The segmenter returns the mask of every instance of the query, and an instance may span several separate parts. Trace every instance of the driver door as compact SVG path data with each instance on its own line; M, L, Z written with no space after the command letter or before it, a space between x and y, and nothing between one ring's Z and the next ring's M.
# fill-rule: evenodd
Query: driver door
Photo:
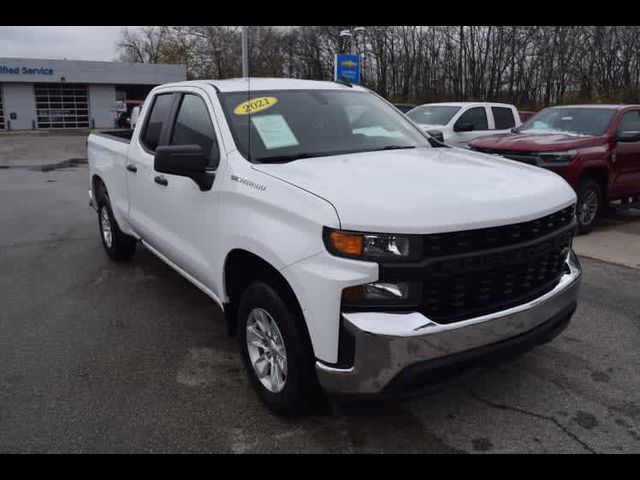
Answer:
M640 141L630 142L621 142L617 141L615 147L615 157L614 170L615 174L612 192L616 195L635 195L640 193ZM640 110L635 110L624 113L616 129L616 136L623 132L640 132Z
M492 133L490 129L488 118L489 118L487 110L484 106L470 108L463 112L454 123L453 128L453 134L450 143L458 147L467 148L469 142L475 139ZM457 126L458 128L464 124L471 124L473 128L469 131L456 131Z
M146 164L142 170L138 169L136 180L141 184L138 192L133 194L138 207L131 206L131 217L138 224L143 224L142 237L150 246L215 293L213 260L219 244L218 227L219 216L218 205L219 198L217 185L221 182L214 182L210 190L202 191L195 181L188 177L156 172L153 166L154 156L150 155L144 159ZM197 89L184 87L173 92L174 100L171 111L165 121L159 145L200 145L210 161L209 171L215 171L221 158L219 144L211 114L213 110L209 98Z

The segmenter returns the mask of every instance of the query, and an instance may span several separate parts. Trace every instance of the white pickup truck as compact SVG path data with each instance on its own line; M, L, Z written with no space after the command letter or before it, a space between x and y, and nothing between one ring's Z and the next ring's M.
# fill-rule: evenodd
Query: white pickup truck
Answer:
M89 135L90 203L97 211L101 238L107 254L114 260L130 259L138 241L223 307L231 335L235 333L249 380L264 403L278 414L297 415L308 411L324 393L398 396L418 392L451 376L452 371L549 341L567 325L575 309L582 270L572 251L576 195L561 177L540 168L458 148L432 148L429 137L385 100L365 88L337 83L286 79L237 79L176 83L155 88L146 101L134 131L96 133Z
M456 102L454 103L435 103L420 105L408 111L406 115L426 131L438 137L448 145L466 148L469 142L478 138L510 132L512 128L518 127L522 124L519 113L515 106L508 104L484 102Z

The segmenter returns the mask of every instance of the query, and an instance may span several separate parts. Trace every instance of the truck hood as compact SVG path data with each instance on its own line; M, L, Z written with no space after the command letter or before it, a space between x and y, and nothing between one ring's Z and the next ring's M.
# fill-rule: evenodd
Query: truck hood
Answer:
M601 145L606 142L606 137L582 137L563 134L536 134L514 133L496 135L480 138L469 143L472 148L477 148L501 151L534 152L539 152L564 151L574 149L591 147Z
M420 148L413 150L384 151L305 159L283 164L256 164L253 168L326 199L336 208L342 229L390 233L434 233L465 230L510 224L532 220L559 210L575 202L575 193L560 176L546 170L494 156L455 148Z

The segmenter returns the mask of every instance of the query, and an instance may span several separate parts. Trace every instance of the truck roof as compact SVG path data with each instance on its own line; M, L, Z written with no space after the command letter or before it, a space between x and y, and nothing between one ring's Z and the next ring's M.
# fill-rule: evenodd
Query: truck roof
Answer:
M460 107L469 106L497 106L510 107L508 108L515 107L511 104L502 103L496 102L436 102L434 103L428 103L420 105L421 106L431 105L452 106Z
M365 89L356 85L350 87L340 83L328 81L305 80L282 78L265 78L252 77L248 78L239 78L220 80L203 80L179 82L163 85L172 87L181 86L200 86L211 85L217 88L221 92L230 92L247 91L249 88L256 91L265 90L347 90L353 89L365 91Z

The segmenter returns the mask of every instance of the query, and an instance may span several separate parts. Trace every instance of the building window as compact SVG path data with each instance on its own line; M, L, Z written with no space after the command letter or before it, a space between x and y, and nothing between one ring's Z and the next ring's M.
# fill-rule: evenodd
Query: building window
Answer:
M0 130L5 129L4 111L3 106L2 86L1 84L0 87Z
M65 128L89 128L88 94L86 85L66 84L34 84L38 128L52 129Z

